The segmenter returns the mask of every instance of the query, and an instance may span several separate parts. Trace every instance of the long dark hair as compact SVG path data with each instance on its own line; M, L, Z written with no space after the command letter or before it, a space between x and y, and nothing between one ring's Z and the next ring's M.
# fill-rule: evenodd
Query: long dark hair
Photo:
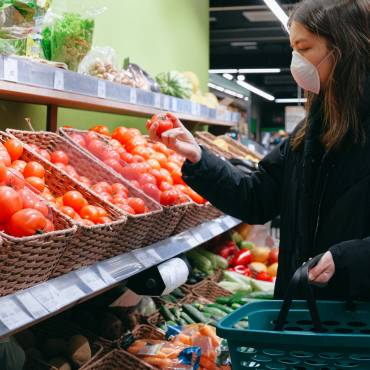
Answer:
M338 147L349 133L353 143L364 143L364 137L363 128L360 123L359 110L360 102L364 94L364 88L370 68L370 0L305 0L297 5L290 18L289 25L294 21L300 23L311 32L325 38L329 49L332 53L334 62L327 86L323 94L323 105L324 125L321 140L327 149ZM303 142L308 125L308 117L305 123L297 132L293 138L292 145L294 149L299 148ZM306 109L309 113L317 95L307 92L307 99Z

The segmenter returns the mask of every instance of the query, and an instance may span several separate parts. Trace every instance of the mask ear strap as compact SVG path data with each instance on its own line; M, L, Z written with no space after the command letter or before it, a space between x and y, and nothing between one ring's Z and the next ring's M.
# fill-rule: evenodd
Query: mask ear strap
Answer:
M315 67L318 68L333 54L334 54L334 48L320 63Z

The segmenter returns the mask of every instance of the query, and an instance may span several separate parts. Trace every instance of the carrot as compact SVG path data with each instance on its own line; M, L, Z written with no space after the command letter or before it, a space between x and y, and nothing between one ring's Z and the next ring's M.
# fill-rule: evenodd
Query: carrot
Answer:
M216 364L203 356L202 356L200 360L200 365L206 369L209 370L217 370L217 368Z
M187 335L181 333L177 336L177 340L178 340L182 343L186 345L191 345L192 343L192 342L191 338Z
M155 357L144 357L141 359L145 362L146 362L151 365L159 367L161 369L166 369L172 366L172 362L170 359L166 359Z

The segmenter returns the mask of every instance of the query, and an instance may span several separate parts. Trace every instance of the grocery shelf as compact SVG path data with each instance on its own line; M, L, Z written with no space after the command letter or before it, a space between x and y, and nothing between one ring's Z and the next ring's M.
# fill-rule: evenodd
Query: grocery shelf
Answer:
M87 300L119 284L128 278L152 266L156 265L187 251L225 232L242 222L230 216L223 216L217 219L204 223L194 228L147 247L136 250L70 273L4 297L0 297L0 341L35 324L59 313L77 304Z
M234 126L239 120L239 114L214 109L186 100L138 89L89 76L56 68L22 58L0 56L0 99L36 104L48 105L48 129L55 132L57 128L57 108L60 107L142 117L149 117L164 110L176 113L180 119L186 122L228 127Z

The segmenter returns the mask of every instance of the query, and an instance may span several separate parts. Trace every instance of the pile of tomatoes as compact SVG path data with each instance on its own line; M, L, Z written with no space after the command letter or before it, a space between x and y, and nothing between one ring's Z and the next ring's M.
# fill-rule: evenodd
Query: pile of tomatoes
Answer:
M94 127L87 133L70 133L70 138L75 142L89 151L125 178L130 181L133 186L142 190L149 196L165 206L170 206L187 203L190 199L199 204L203 204L207 201L186 185L182 179L181 167L185 159L168 148L163 143L154 143L146 139L139 130L134 128L118 127L110 134L109 129L105 126L100 125ZM107 138L103 139L97 133L105 136Z
M31 144L32 149L45 158L52 162L55 166L64 171L73 178L89 187L103 199L112 203L119 208L130 214L137 215L147 213L149 210L142 199L134 197L130 197L127 187L120 183L116 183L100 182L93 184L90 179L84 176L80 176L75 167L71 165L69 157L65 152L60 150L49 153L48 151L41 149L36 144ZM107 220L107 215L98 217L99 220L94 217L85 218L83 212L82 218L94 221L95 219L95 223L105 223L101 220ZM67 210L68 215L72 214L71 210ZM76 219L77 215L76 214L72 218ZM50 197L49 201L53 201ZM74 211L79 211L79 209Z
M44 183L43 176L45 171L43 167L36 162L31 162L27 163L19 160L23 153L23 146L19 141L11 139L0 144L0 231L16 237L25 237L48 232L54 231L54 226L52 220L52 216L46 203L39 198L28 186L36 185L43 189Z

